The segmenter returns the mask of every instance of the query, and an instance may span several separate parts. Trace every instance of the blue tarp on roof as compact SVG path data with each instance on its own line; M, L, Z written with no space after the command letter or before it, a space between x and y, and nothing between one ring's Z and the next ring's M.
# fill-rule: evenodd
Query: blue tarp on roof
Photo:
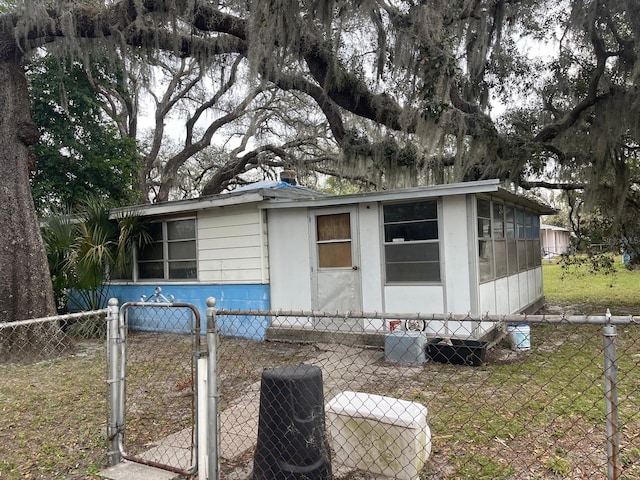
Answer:
M299 185L295 185L284 181L273 181L266 180L256 182L236 188L226 193L228 194L245 193L255 191L278 191L284 193L288 197L312 197L325 196L326 194Z

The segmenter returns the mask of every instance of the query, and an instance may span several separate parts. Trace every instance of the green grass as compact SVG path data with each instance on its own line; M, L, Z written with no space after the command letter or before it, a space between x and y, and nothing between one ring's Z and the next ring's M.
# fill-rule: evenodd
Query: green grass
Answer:
M605 401L603 391L603 338L600 325L574 325L566 324L531 325L532 349L526 352L513 353L504 345L499 345L490 352L485 363L476 368L427 363L412 377L406 377L395 384L367 385L373 392L418 402L428 406L433 445L432 455L421 478L440 478L466 480L527 478L532 479L606 478ZM640 314L640 271L628 271L618 263L615 276L580 272L568 274L558 265L545 263L543 271L548 310L577 314L603 315L608 307L614 315ZM637 448L637 433L640 429L640 410L637 401L640 395L640 381L637 371L640 354L640 327L631 325L617 327L619 408L622 474L619 478L626 480L640 480L640 452Z
M432 432L433 452L420 478L453 480L516 479L606 478L606 448L602 367L602 334L599 325L531 325L531 351L515 353L498 344L481 367L452 366L431 362L419 367L404 367L376 362L357 374L368 378L357 390L420 402L429 408L428 423ZM104 465L107 446L104 437L106 421L106 363L104 341L87 342L87 351L44 362L0 365L0 480L41 479L88 479ZM564 275L559 265L544 263L543 272L547 303L571 313L601 315L609 307L614 315L640 314L640 271L628 271L616 264L616 276L578 274ZM225 408L257 381L264 366L302 362L319 354L316 348L224 338L220 345L221 403ZM622 480L640 480L640 450L637 443L640 430L640 325L619 326L617 337ZM156 437L147 435L149 422L168 421L167 428L179 427L176 415L163 415L167 404L152 400L140 409L146 416L131 427L127 441L143 446ZM141 350L140 361L129 365L142 378L172 364L174 356L149 344ZM153 385L146 383L145 388L128 390L137 403L162 396ZM184 377L178 375L170 384L172 394Z
M621 262L616 261L614 274L594 273L589 273L585 267L574 267L570 270L564 269L560 264L543 262L543 278L544 288L547 304L565 307L571 307L573 313L588 315L603 315L608 307L614 315L640 315L640 270L628 271Z
M106 466L108 443L105 437L108 416L107 395L107 359L104 339L78 340L75 346L57 359L28 363L0 363L0 480L82 480L98 478L95 474ZM128 454L137 454L148 449L150 444L190 424L192 399L187 393L190 389L192 348L189 338L184 336L136 333L128 336L127 432L125 443ZM259 381L263 367L302 362L307 354L317 352L313 347L225 338L219 343L221 403L224 407L245 392L246 387Z
M79 355L73 355L54 360L28 364L0 364L0 410L3 420L0 430L0 479L38 478L83 478L91 471L104 464L106 450L102 430L106 420L105 383L106 360L103 348L95 348L87 352L78 351Z
M450 469L452 476L444 478L467 480L489 478L604 478L606 458L605 415L602 372L602 336L598 326L578 325L532 326L532 351L513 354L506 360L493 359L477 368L462 367L427 363L412 380L414 385L424 384L404 398L425 404L429 409L429 423L433 436L433 455L427 473L432 475ZM640 391L640 382L634 369L640 350L640 328L635 328L623 333L620 328L619 377L621 455L625 466L624 480L640 479L640 460L635 444L640 425L640 409L635 401ZM403 389L396 384L395 393L401 393ZM495 350L505 352L503 345Z

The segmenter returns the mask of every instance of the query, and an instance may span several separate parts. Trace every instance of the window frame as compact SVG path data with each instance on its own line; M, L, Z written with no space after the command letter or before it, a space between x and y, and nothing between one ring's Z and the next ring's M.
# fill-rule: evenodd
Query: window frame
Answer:
M384 286L413 285L441 285L443 280L442 255L442 244L441 240L442 226L441 219L442 215L440 198L433 199L409 200L382 203L380 206L382 257L383 256L382 266L384 282ZM435 224L435 238L430 238L418 240L387 241L387 227L394 225L407 225L421 223L426 222ZM402 263L437 265L437 279L432 280L422 279L417 280L407 279L389 279L389 265L396 265ZM418 245L436 245L437 260L418 260L394 261L388 260L389 253L387 247L397 247L401 245L412 247ZM433 204L435 207L435 218L427 218L429 217L385 221L385 208L390 208L396 206L409 205L414 206L418 204ZM432 251L427 253L427 257L435 252Z
M314 232L315 237L313 239L315 251L317 268L323 270L353 269L354 261L354 236L352 212L348 211L326 211L316 212L314 216ZM343 235L341 238L319 238L323 235L323 230L319 224L320 218L338 217L336 216L345 216L348 220L349 233L348 238ZM325 255L323 251L327 247L332 246L348 246L348 261L343 265L328 265L324 264L324 260L339 260L339 256Z
M493 197L477 195L475 205L475 221L474 226L477 238L477 245L478 277L479 283L486 283L538 268L541 264L541 259L536 254L540 244L539 213L524 207L501 200ZM492 262L490 275L484 275L480 268L480 264L483 252L490 248ZM496 205L502 206L501 234L496 236L495 221L496 223ZM496 255L501 249L504 253L505 268L498 268L496 261ZM482 216L479 202L489 202L489 217ZM481 221L484 226L488 220L487 235L483 235L481 231ZM496 243L502 242L503 247L496 249ZM484 250L480 247L484 241Z
M478 275L481 283L495 279L495 260L493 240L493 212L492 207L493 203L489 198L478 197L476 203L476 223L478 242ZM487 203L488 209L483 212L484 208L480 208L480 202Z
M162 258L158 259L145 260L140 258L141 252L139 247L136 248L134 262L135 267L134 282L186 282L199 281L198 256L197 217L193 216L185 217L160 219L150 222L150 225L161 224L161 239L153 242L154 243L161 244ZM193 220L193 237L175 238L169 240L169 224ZM195 253L194 258L170 258L170 244L193 242ZM194 265L195 276L186 278L182 277L172 277L171 272L171 266L181 262L185 263L193 261ZM140 264L161 263L162 263L162 277L143 277L140 273Z

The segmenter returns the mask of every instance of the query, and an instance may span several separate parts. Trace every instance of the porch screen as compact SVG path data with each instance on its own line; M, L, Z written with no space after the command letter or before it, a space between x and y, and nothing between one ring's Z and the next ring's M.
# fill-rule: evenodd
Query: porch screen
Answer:
M478 243L479 263L479 276L481 282L491 281L498 278L512 275L535 268L541 265L539 217L536 213L513 206L494 200L479 198L477 204Z
M384 246L386 283L407 282L440 282L439 236L438 231L438 215L437 200L429 201L385 205L383 209L384 219Z

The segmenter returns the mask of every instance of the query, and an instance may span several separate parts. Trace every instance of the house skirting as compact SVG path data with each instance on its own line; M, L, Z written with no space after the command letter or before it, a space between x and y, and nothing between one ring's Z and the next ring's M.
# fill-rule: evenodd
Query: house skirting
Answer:
M266 340L273 341L279 341L297 343L333 343L374 348L384 348L385 344L385 339L388 332L352 332L336 331L307 328L298 328L278 326L270 326L266 331ZM490 348L501 340L505 336L505 331L496 324L496 327L489 330L479 338L472 339L488 343L487 347ZM435 337L433 334L428 336Z

